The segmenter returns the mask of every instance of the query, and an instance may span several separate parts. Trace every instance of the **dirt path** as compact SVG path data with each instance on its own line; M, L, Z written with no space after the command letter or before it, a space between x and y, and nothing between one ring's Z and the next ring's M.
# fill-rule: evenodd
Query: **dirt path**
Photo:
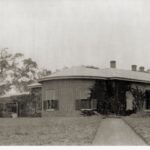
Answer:
M106 118L108 119L103 119L98 130L94 140L93 143L93 145L126 145L145 145L146 147L146 143L130 128L127 124L126 125L122 119L112 118Z

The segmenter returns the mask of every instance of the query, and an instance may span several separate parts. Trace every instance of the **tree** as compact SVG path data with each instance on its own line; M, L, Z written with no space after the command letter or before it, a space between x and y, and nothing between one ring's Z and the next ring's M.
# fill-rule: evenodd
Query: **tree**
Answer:
M89 90L91 90L90 99L97 99L97 111L102 114L114 113L117 114L125 114L126 108L126 95L125 95L127 90L129 89L129 85L131 85L127 82L117 81L105 80L107 81L98 80L100 81L96 81L94 86Z
M11 60L12 55L8 53L6 49L8 48L3 48L5 49L1 49L0 52L0 74L3 75L6 70L10 67L9 61Z
M9 82L5 82L1 84L0 87L0 95L3 95L11 89L11 84Z
M139 112L143 110L144 100L145 102L145 95L146 97L145 93L145 89L142 87L136 85L131 87L130 86L130 90L134 98L133 105L133 110L137 112Z
M15 70L14 74L13 83L20 92L27 91L28 91L28 84L30 84L36 80L37 78L37 74L36 76L38 69L37 71L38 67L37 69L37 63L30 58L26 59L23 59L22 62L22 64L19 68L18 64L16 67L16 65L13 67Z
M3 95L13 89L17 91L18 92L23 92L28 91L28 84L30 84L34 82L36 82L36 80L40 78L51 74L51 71L46 69L39 69L37 64L36 61L32 60L32 58L25 58L23 54L21 53L10 54L7 50L6 48L0 50L0 78L1 82L0 86L1 92L0 90L0 95Z
M2 95L9 91L11 88L11 83L9 79L8 81L9 76L8 78L8 72L11 64L10 63L12 55L7 52L7 48L3 48L5 49L1 49L0 52L0 82L1 80L0 89L0 95Z
M50 70L46 69L41 69L38 73L38 78L41 78L46 76L51 75L52 72Z
M96 81L94 85L90 90L91 90L90 99L93 100L91 99L96 99L97 101L97 111L102 114L106 114L108 113L109 101L107 100L110 100L106 97L108 97L107 94L106 89L107 91L106 86L106 82L104 81Z

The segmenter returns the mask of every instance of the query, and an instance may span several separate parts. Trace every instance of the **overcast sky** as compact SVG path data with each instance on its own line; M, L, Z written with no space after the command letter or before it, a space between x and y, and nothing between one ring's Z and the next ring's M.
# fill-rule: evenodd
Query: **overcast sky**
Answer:
M65 66L90 65L101 67L109 67L109 60L117 60L117 68L130 69L131 64L135 64L144 66L150 68L150 0L0 0L0 48L8 47L13 53L18 52L24 53L26 57L30 57L37 61L40 67L48 68L52 70L59 69Z

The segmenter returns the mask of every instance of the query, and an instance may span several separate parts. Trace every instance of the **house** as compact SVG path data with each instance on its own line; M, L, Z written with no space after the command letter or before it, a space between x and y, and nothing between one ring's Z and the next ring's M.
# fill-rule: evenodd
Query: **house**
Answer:
M35 90L36 89L41 90L41 101L39 98L39 106L41 102L42 116L76 116L80 114L80 109L88 109L88 108L104 110L104 105L100 108L97 107L99 102L97 97L104 102L110 102L107 109L112 113L118 114L122 114L126 111L133 110L136 105L134 100L136 96L136 92L139 97L139 100L144 92L144 96L142 98L142 109L150 109L150 74L144 71L144 67L140 67L138 71L136 65L131 65L131 70L127 70L117 69L116 65L116 61L110 61L110 68L100 69L92 67L81 66L79 67L74 67L57 72L50 75L46 77L40 79L38 84L30 85L31 90ZM91 92L95 90L95 95ZM99 85L98 89L95 85Z

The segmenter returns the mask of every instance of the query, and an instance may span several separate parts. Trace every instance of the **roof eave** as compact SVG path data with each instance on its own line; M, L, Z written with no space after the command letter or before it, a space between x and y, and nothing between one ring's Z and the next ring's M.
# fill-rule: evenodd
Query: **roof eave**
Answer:
M105 77L91 76L60 76L56 77L52 77L40 79L39 78L38 82L42 82L54 80L59 80L63 79L61 80L68 79L93 79L98 80L96 79L107 80L121 80L126 81L133 82L148 83L146 84L150 83L150 81L143 80L133 79L126 78L120 77Z
M97 79L106 80L107 78L108 77L104 77L92 76L59 76L55 77L51 77L40 79L37 81L41 83L41 82L53 80L60 80L63 79L61 80L68 79Z
M150 82L150 81L143 80L133 79L126 78L120 77L112 77L109 79L114 80L120 80L132 82L136 82L149 84Z
M43 85L38 85L32 86L32 85L27 87L30 89L37 88L41 88L42 86Z

